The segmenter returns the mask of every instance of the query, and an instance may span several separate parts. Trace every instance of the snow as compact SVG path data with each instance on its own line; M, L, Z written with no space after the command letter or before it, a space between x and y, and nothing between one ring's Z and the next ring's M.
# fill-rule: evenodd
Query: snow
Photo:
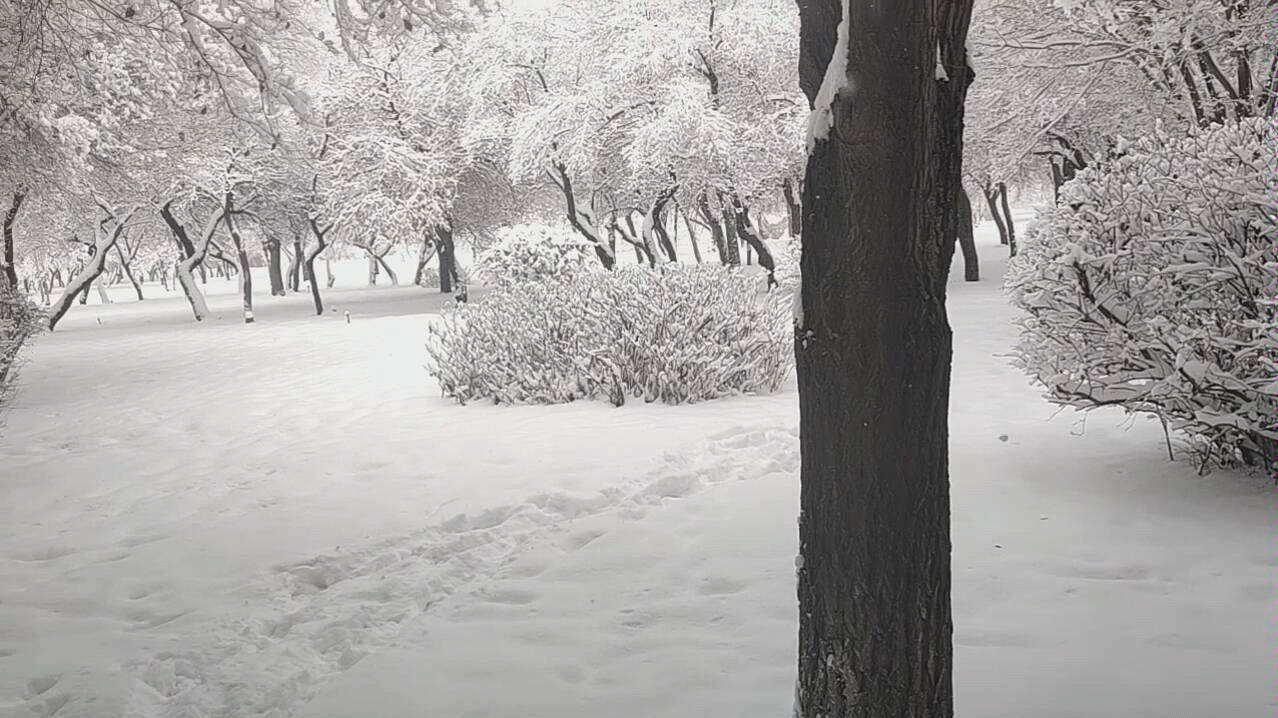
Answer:
M845 90L851 92L855 90L847 72L847 65L849 45L850 0L843 0L841 20L837 28L836 44L808 119L806 142L807 151L810 155L817 141L827 140L833 124L833 104L839 93Z
M243 325L232 281L209 295L212 317L197 326L181 296L73 308L57 332L39 337L8 408L0 445L0 715L366 718L409 716L779 716L792 711L796 641L797 400L792 379L779 393L679 407L595 402L548 407L456 406L442 399L421 367L428 314L448 297L414 288L337 289L325 294L335 312L310 318L306 295L258 299L255 324ZM1014 332L998 280L1006 261L990 225L978 229L985 281L949 283L955 350L951 429L956 714L984 718L1260 716L1271 710L1272 500L1265 479L1227 472L1197 478L1191 466L1167 463L1159 423L1113 413L1057 414L1006 360Z

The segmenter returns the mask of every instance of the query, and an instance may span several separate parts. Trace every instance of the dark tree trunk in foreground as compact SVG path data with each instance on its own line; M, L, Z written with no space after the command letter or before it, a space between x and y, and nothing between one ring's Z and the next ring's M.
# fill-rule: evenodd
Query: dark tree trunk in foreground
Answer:
M26 190L20 189L13 193L11 204L4 217L3 224L3 274L10 289L16 290L18 286L14 254L13 225L26 196Z
M281 242L276 238L270 238L264 241L264 247L267 258L271 296L282 296L286 294L282 261Z
M970 75L963 48L973 0L846 0L851 11L843 73L831 76L846 88L834 94L829 137L818 137L808 159L802 201L801 317L797 317L795 346L800 397L801 499L798 587L800 625L796 716L807 718L946 718L953 716L947 420L952 339L945 310L945 286L956 235L955 195L960 185L962 110ZM836 27L842 15L840 0L801 0L800 83L812 103L836 47ZM946 79L938 79L938 50Z
M965 190L960 187L957 199L957 216L958 240L964 261L964 280L971 282L979 281L979 262L974 239L974 232L970 199Z

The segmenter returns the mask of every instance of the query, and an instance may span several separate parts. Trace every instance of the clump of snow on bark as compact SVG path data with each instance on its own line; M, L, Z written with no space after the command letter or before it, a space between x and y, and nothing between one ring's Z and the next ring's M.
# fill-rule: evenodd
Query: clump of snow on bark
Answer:
M942 59L942 53L939 42L936 47L935 79L939 81L948 81L949 77L944 67Z
M842 0L842 17L837 30L837 40L835 49L828 65L812 111L809 116L806 143L807 153L811 153L817 141L828 139L833 122L832 104L840 91L849 88L851 84L847 76L847 59L849 39L850 0Z

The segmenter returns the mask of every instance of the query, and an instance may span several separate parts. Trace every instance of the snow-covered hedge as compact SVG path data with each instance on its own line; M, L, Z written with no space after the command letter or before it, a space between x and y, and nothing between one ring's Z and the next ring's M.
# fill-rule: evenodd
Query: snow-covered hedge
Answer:
M498 403L560 403L582 398L607 398L619 407L627 395L671 403L694 402L744 392L770 392L777 388L792 364L792 340L787 299L778 292L760 294L756 280L735 269L721 266L667 264L656 270L627 266L614 272L583 272L570 281L518 284L495 291L477 302L445 311L440 323L432 327L428 350L443 393L463 403L484 397Z
M21 293L9 293L0 288L0 398L4 395L15 374L17 355L25 342L44 325L40 310Z
M497 230L494 242L477 257L476 270L483 281L492 287L499 288L552 279L565 281L599 265L593 250L587 242L566 229L557 229L541 225L518 225Z
M1010 262L1006 286L1015 304L1025 310L1017 355L1020 366L1046 386L1053 402L1087 408L1110 404L1154 414L1186 434L1204 470L1212 462L1273 466L1278 457L1277 326L1275 322L1275 197L1277 193L1274 128L1265 119L1197 131L1190 137L1173 138L1162 132L1128 145L1119 157L1084 171L1063 188L1059 206L1042 214L1028 232L1018 257Z

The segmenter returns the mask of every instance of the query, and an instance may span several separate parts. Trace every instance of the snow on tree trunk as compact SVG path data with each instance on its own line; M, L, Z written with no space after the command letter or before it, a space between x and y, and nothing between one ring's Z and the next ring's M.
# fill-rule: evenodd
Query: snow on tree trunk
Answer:
M770 251L763 239L758 227L750 217L749 208L742 203L739 198L734 195L732 201L734 220L738 237L759 256L759 265L767 271L767 282L769 289L778 284L775 275L776 263Z
M399 286L398 278L396 274L389 264L385 261L384 254L374 254L374 259L381 267L381 269L385 272L393 287Z
M699 264L703 263L702 256L697 241L695 232L691 220L686 213L682 213L689 238L690 245L691 245L696 263ZM681 214L677 210L675 214ZM677 218L675 227L677 228Z
M103 305L113 303L106 291L106 289L100 278L93 284L98 294L100 302Z
M812 0L801 3L800 83L814 109L814 124L829 123L816 134L808 158L802 200L801 311L796 313L795 345L800 403L801 486L798 555L799 649L795 715L801 718L949 718L953 715L947 414L952 347L944 294L956 229L955 195L960 183L963 104L970 77L963 51L972 0L842 0ZM937 45L948 80L936 80Z
M3 224L3 273L9 289L16 291L18 284L14 255L13 225L27 194L25 189L19 189L13 193L10 206L4 217Z
M82 270L69 280L61 295L49 312L48 326L51 332L66 313L78 295L87 292L91 284L100 276L103 271L107 254L119 239L133 210L121 217L112 215L110 219L115 224L109 232L99 223L95 228L95 241L91 249L92 254Z
M957 206L958 240L964 261L964 280L971 282L979 281L979 262L975 243L970 198L964 189L960 188L957 197Z
M250 261L242 240L231 217L231 203L230 196L228 192L226 201L227 215L226 223L235 248L239 265L239 288L242 300L243 319L245 323L254 323L252 296L252 282Z
M365 251L367 255L368 267L368 286L375 286L379 270L379 265L376 257L371 250L365 247Z
M802 225L801 209L798 201L795 195L792 181L788 177L783 184L783 193L787 209L788 227L790 237L795 238L800 236Z

